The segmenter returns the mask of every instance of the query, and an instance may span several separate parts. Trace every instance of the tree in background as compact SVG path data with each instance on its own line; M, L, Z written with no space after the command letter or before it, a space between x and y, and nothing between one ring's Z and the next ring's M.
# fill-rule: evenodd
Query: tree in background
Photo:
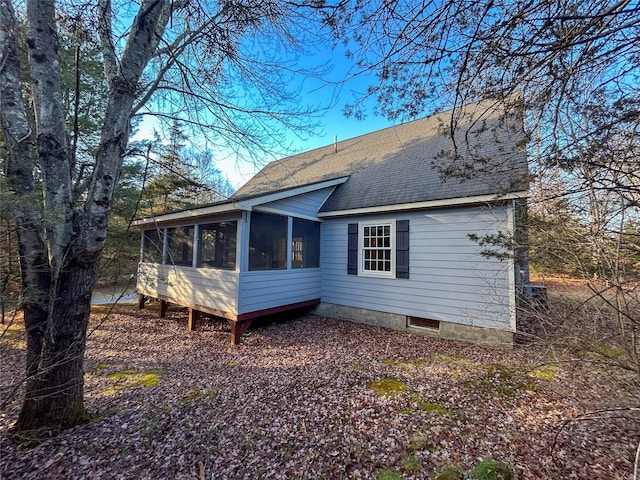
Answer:
M5 208L0 208L0 324L5 326L7 312L13 310L20 291L19 256L14 222L5 210ZM0 206L4 207L5 202L0 198Z
M136 272L140 254L140 238L139 231L130 227L130 223L137 215L142 193L141 186L145 168L139 163L127 161L123 166L120 178L114 193L114 199L108 225L108 233L101 259L98 280L99 286L112 289L115 295L123 294L133 282L133 276Z
M223 172L216 167L214 155L210 150L200 150L194 146L185 150L184 156L191 167L191 176L197 184L201 186L200 190L194 194L193 200L195 205L200 205L225 200L231 196L234 191L233 187Z
M149 181L145 182L142 211L145 215L157 214L226 199L233 193L231 185L220 170L216 168L212 153L208 150L199 150L195 147L187 148L187 137L181 128L178 120L173 120L165 143L156 132L156 139L146 159L149 164L145 170Z
M151 213L162 213L183 208L188 205L190 194L190 189L197 187L191 180L181 159L181 152L185 147L186 136L179 127L178 121L174 120L171 126L167 145L163 146L159 139L156 140L156 150L160 150L153 163L155 173L151 175L151 179L146 188L148 200L151 205Z
M63 15L58 19L60 44L59 53L62 101L67 129L71 134L70 154L72 158L74 180L79 187L81 182L85 182L93 164L93 156L97 148L107 100L107 89L98 39L83 22L82 17ZM105 251L102 256L99 276L101 285L116 287L121 290L135 272L139 255L138 232L130 229L129 224L141 204L142 189L145 183L144 175L162 175L158 170L148 171L143 167L144 160L130 154L125 160L122 175L115 194L112 212L109 223ZM2 225L0 229L0 315L6 306L20 301L20 273L15 226L10 214L9 204L16 199L3 187L0 202ZM217 170L210 155L194 152L193 158L199 159L206 157L208 162L198 162L196 167L185 168L178 163L185 159L175 158L176 168L186 172L182 183L198 186L204 192L219 185L222 195L230 195L230 186L221 172ZM194 197L189 204L202 203L207 198L213 201L221 198L210 195L203 198L203 193L190 192ZM25 50L20 56L20 62L27 63ZM5 155L0 155L0 163L6 167ZM27 90L26 104L32 103ZM159 142L157 149L168 149ZM131 145L130 151L135 153L135 146ZM167 194L176 194L169 190Z
M632 1L540 1L532 2L483 0L470 2L464 0L419 2L403 0L342 3L329 22L337 39L343 39L356 65L351 75L373 75L369 88L345 109L347 114L364 118L368 99L376 99L375 113L402 120L446 107L455 108L445 128L450 132L457 128L457 107L473 101L494 99L524 111L530 142L532 201L530 210L532 258L543 271L568 273L599 281L591 283L592 295L573 315L579 326L571 333L562 330L560 336L578 346L586 342L575 337L575 330L584 336L595 334L588 342L593 353L616 352L598 357L631 372L640 387L640 303L634 287L640 278L635 256L628 257L637 244L632 233L638 221L640 156L640 4ZM446 175L470 176L478 166L458 162L457 169L442 172ZM449 153L457 161L455 148Z
M152 215L227 199L234 191L227 178L215 165L212 153L208 150L202 151L194 147L187 148L184 144L178 145L170 141L165 145L158 134L154 142L130 142L132 156L126 158L123 165L121 176L116 189L108 227L108 233L101 261L99 280L100 286L112 288L114 294L123 294L131 285L133 276L136 272L140 254L140 235L138 230L130 227L131 221L136 217ZM177 128L177 120L170 131L170 138L175 134L173 128Z
M9 203L18 238L27 346L25 396L16 431L57 430L81 422L86 416L83 405L83 362L92 288L97 278L116 190L126 156L132 121L141 114L180 119L206 132L213 143L255 155L280 144L279 127L304 128L310 117L286 88L295 72L292 56L313 41L318 28L310 28L318 6L315 2L290 3L226 1L221 3L144 0L137 3L100 0L94 4L56 3L52 0L27 0L25 11L16 11L11 0L0 0L0 118L6 153L6 187L17 200ZM67 109L78 107L78 89L71 103L64 100L60 23L70 19L98 34L96 45L103 66L105 91L100 112L100 131L94 149L80 157L78 145L91 145L74 120L69 126ZM19 54L24 48L29 56L23 72ZM36 121L31 121L25 102L32 104Z

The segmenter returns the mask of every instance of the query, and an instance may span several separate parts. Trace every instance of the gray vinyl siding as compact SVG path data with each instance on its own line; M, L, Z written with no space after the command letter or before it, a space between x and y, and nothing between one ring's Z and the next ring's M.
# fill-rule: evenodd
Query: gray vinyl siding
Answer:
M140 263L138 270L137 291L140 293L155 297L159 295L168 297L182 305L199 305L231 313L237 313L237 295L239 275L237 272L224 270L186 267Z
M317 218L317 212L335 187L329 187L323 189L295 196L272 202L267 203L254 207L257 210L276 211L286 215L304 217Z
M322 270L322 301L334 304L476 326L510 330L510 296L514 294L511 287L509 262L481 256L478 244L467 237L472 233L480 235L510 230L506 204L490 207L466 207L349 218L326 219L322 226L321 266ZM387 220L391 218L410 221L409 255L410 279L378 278L347 274L347 225L364 220Z
M242 314L312 300L319 299L321 295L321 275L319 267L314 269L301 269L246 272L240 275L240 288L238 313Z
M248 271L246 255L249 247L249 240L245 229L243 241L241 271L239 282L239 292L238 315L318 299L321 295L321 277L320 268L312 268L262 271ZM254 209L296 217L316 218L317 211L334 188L330 187L277 201L268 203L254 207Z
M179 304L187 306L202 306L238 315L317 299L321 296L321 279L320 268L263 271L247 272L246 268L248 244L247 223L239 219L237 259L245 270L241 273L235 271L139 263L137 292L154 297L165 296Z

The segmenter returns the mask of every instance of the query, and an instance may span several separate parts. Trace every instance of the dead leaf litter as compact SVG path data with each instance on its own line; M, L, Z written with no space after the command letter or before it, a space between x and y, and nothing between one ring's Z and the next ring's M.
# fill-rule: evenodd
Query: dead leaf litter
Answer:
M266 324L249 330L238 347L230 347L227 323L207 319L194 333L186 330L186 313L176 312L159 322L151 310L134 311L94 317L85 360L85 407L96 420L66 431L30 449L20 447L9 433L21 406L17 397L0 410L0 479L375 479L384 471L395 471L404 479L429 479L446 466L467 470L480 459L496 459L512 467L516 479L631 479L640 435L639 421L633 410L608 408L619 398L607 375L584 366L557 364L539 371L535 369L549 360L543 350L532 346L502 351L311 315L296 319ZM24 349L1 341L0 392L3 397L20 381L24 363Z

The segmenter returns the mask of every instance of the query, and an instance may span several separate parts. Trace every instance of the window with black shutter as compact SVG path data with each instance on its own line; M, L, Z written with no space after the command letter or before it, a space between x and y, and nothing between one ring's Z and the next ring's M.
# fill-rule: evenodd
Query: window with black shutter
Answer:
M400 278L409 279L409 220L400 220L396 222L396 278Z
M389 220L387 221L364 221L348 224L348 259L347 274L354 275L409 279L409 220Z
M348 224L348 266L347 270L349 275L358 275L358 223Z

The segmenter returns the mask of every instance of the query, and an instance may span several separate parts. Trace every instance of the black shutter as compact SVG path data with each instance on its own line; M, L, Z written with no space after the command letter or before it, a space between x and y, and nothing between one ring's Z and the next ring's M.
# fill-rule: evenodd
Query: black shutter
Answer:
M396 278L400 278L409 279L409 220L400 220L396 222Z
M357 275L358 265L358 223L354 224L348 224L348 264L347 273L350 275Z

